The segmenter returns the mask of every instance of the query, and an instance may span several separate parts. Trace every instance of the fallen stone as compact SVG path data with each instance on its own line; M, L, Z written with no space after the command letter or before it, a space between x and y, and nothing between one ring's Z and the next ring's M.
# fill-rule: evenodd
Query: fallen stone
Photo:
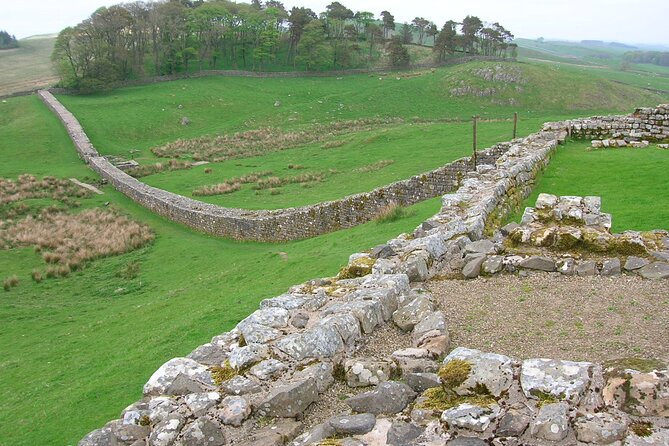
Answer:
M640 437L632 433L629 434L625 440L623 446L664 446L669 445L669 429L653 429L651 435L644 437Z
M243 376L238 375L229 380L222 383L221 388L224 392L230 395L243 395L257 393L261 390L259 384Z
M410 423L408 423L401 421L394 421L387 435L387 444L393 446L402 446L411 444L415 440L425 431L425 429Z
M426 350L430 353L433 358L441 357L451 350L450 345L450 338L448 335L432 336L427 336L432 332L428 332L423 338L421 338L417 344L417 347Z
M180 415L172 414L165 420L157 424L153 429L149 437L148 444L152 446L172 446L185 423L184 417Z
M421 393L428 389L438 387L442 384L439 377L436 373L407 373L404 377L408 386L412 388L416 393Z
M393 364L387 361L382 361L371 358L359 358L346 360L344 365L346 374L347 384L350 387L358 387L373 386L378 385L380 382L389 381L393 367Z
M266 345L260 344L249 344L245 346L234 348L230 354L229 359L229 363L231 367L237 370L243 369L259 362L270 356L270 350Z
M294 328L302 329L306 327L308 323L310 318L308 313L301 311L297 311L291 316L290 323Z
M602 393L606 404L615 407L635 416L642 416L669 417L669 375L666 370L656 370L645 373L629 370L617 370L616 373L612 373Z
M336 435L362 435L371 431L374 427L376 423L376 418L374 414L368 413L363 413L365 414L336 416L329 419L325 422L334 430Z
M218 418L223 424L235 426L239 426L251 415L251 408L248 402L245 398L238 396L228 396L221 402L221 409L218 414Z
M572 276L576 274L576 261L572 258L558 260L557 264L556 264L558 272L566 276Z
M404 269L411 283L418 282L423 282L428 279L429 275L429 271L426 260L423 256L417 255L411 255L404 263Z
M669 252L661 251L653 251L652 253L651 251L651 256L657 260L663 262L669 262Z
M220 347L211 343L207 343L197 348L187 356L188 358L206 366L219 365L225 362L227 358L227 351Z
M473 279L479 276L481 271L482 266L486 259L485 255L474 258L468 262L467 262L462 271L463 276L467 279Z
M493 254L496 252L494 244L490 240L484 239L470 243L465 246L465 252L468 253Z
M587 389L590 382L590 374L593 364L586 362L577 362L542 359L529 359L522 362L520 382L524 393L528 398L536 397L537 392L551 395L556 398L568 401L574 405L578 404Z
M302 428L302 423L294 420L277 420L273 425L269 426L249 432L249 438L245 441L236 444L240 446L283 446L288 443L296 437Z
M398 367L402 370L402 374L415 373L432 373L437 371L439 367L436 361L432 360L432 355L428 350L421 348L407 348L409 349L398 350L392 353L391 358L397 363Z
M629 419L625 417L604 412L593 414L588 412L584 416L578 417L574 423L574 428L578 440L585 443L590 443L602 445L609 444L622 440L626 435L629 424Z
M363 333L371 333L376 327L384 322L383 315L380 302L370 301L356 301L352 302L337 302L326 307L322 314L324 317L333 314L344 314L355 317L358 321Z
M191 393L200 393L212 390L215 386L211 373L207 367L191 359L185 358L175 358L162 365L150 378L143 388L144 396L174 395L185 395Z
M184 401L195 417L201 417L212 407L216 405L221 398L221 395L217 392L205 393L189 394L184 397Z
M326 358L331 357L343 349L344 345L341 337L335 327L328 325L318 325L302 333L297 333L286 336L278 340L274 345L281 351L296 360L303 360L307 358Z
M412 336L414 343L418 342L422 336L429 332L435 331L440 334L448 334L448 325L444 313L440 311L436 311L427 315L416 324L413 329Z
M500 228L500 232L505 236L508 236L516 229L520 227L519 223L512 222Z
M490 393L496 397L500 397L502 393L508 390L513 382L513 369L514 361L509 357L492 353L484 353L478 350L464 348L459 346L449 354L444 360L443 364L445 365L454 360L462 360L468 362L471 366L471 370L469 376L461 385L453 390L460 395L471 395L475 387L485 386Z
M386 259L395 255L396 254L392 247L386 244L380 245L372 249L370 253L370 257L377 259Z
M551 209L558 205L558 197L554 195L544 193L540 193L536 200L535 207L537 209Z
M493 275L501 272L504 267L504 256L491 256L484 261L482 265L482 272L485 274Z
M375 390L367 392L348 398L345 402L353 410L358 413L387 414L393 414L401 412L415 398L416 394L410 387L405 384L397 382L385 382L378 385Z
M641 268L637 271L640 276L646 279L656 280L665 279L669 279L669 263L659 262L654 262Z
M178 409L178 405L174 398L166 397L157 397L151 399L148 404L149 418L153 424L158 424L167 418L167 417Z
M434 305L430 299L431 295L427 294L421 294L416 297L410 302L393 313L392 319L398 327L404 331L410 331L420 322L434 311Z
M175 442L174 446L224 446L227 442L226 438L221 426L217 423L207 418L199 418L184 428L181 434L181 438Z
M607 277L612 276L617 276L621 274L621 263L618 258L609 259L604 261L600 274Z
M532 413L530 409L523 404L516 404L508 409L499 420L498 426L495 432L496 436L501 437L520 437L527 428L532 418Z
M253 366L249 371L250 374L254 376L260 380L267 380L271 378L275 377L280 374L289 368L283 363L275 359L267 359Z
M297 381L305 380L310 378L314 379L319 393L323 393L333 384L335 380L333 376L333 365L329 363L320 362L322 363L313 364L300 371L296 372L293 377Z
M447 423L452 428L459 428L477 432L484 432L499 415L500 409L496 404L489 407L481 407L466 403L442 412L441 421Z
M597 266L596 262L592 261L585 261L579 263L576 268L576 274L580 277L595 276L597 273Z
M306 380L274 387L266 398L259 406L258 412L265 416L271 417L288 418L295 417L301 414L314 402L318 400L318 390L315 379L311 378Z
M552 272L556 271L556 266L555 262L551 259L547 257L537 256L533 256L521 261L519 267L526 269L542 271L547 272Z
M625 271L635 271L642 268L650 263L649 261L643 258L633 256L629 256L626 261L624 267Z
M569 432L568 403L562 403L546 404L542 405L537 416L532 421L530 425L530 431L531 435L539 439L557 442L564 440L567 436Z

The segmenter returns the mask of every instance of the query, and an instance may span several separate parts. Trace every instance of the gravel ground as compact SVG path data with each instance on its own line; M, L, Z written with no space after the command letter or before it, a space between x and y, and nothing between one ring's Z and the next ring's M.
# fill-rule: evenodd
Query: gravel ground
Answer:
M568 277L552 274L538 273L523 277L508 275L490 279L433 281L427 284L447 316L452 347L460 346L508 355L520 359L535 357L597 362L626 357L669 358L669 281L650 281L628 276L610 277Z

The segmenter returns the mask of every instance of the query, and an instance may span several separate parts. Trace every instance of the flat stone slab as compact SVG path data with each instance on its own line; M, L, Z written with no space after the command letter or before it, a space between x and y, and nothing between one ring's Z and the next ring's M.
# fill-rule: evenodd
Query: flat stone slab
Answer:
M458 394L467 395L472 393L472 389L479 385L484 385L493 396L498 397L504 392L509 389L513 382L513 366L514 362L510 357L492 353L485 353L478 350L458 347L449 354L444 360L443 364L445 365L454 360L463 360L467 362L471 365L471 370L467 379L458 387L454 389Z
M528 398L537 397L539 393L549 394L556 398L568 401L576 405L585 393L590 381L590 371L594 364L586 362L577 362L543 359L529 359L522 362L520 380L523 391Z
M661 262L654 262L641 268L637 271L640 276L646 279L656 280L669 278L669 263Z

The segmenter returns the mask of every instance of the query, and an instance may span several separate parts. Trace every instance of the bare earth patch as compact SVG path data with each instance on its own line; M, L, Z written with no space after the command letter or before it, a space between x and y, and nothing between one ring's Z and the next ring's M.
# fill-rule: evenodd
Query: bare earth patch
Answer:
M460 346L508 355L520 359L535 357L597 362L626 357L669 358L669 281L646 281L637 277L568 277L550 274L534 274L527 277L507 276L466 281L453 280L428 282L428 287L434 294L447 317L453 347Z

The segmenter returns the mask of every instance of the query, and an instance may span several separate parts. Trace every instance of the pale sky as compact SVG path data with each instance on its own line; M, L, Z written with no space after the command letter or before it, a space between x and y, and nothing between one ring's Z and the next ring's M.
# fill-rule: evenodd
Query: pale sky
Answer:
M419 0L339 0L353 11L363 10L378 14L383 10L390 11L399 23L421 16L433 21L440 27L449 19L459 21L467 15L478 15L483 21L499 22L518 37L576 40L586 39L638 43L669 45L669 1L665 0L465 0L449 1ZM0 10L0 29L22 38L38 34L56 33L65 27L75 25L87 17L100 6L108 6L120 2L111 0L3 0ZM320 14L332 0L287 0L283 2L289 10L293 5L309 7Z

